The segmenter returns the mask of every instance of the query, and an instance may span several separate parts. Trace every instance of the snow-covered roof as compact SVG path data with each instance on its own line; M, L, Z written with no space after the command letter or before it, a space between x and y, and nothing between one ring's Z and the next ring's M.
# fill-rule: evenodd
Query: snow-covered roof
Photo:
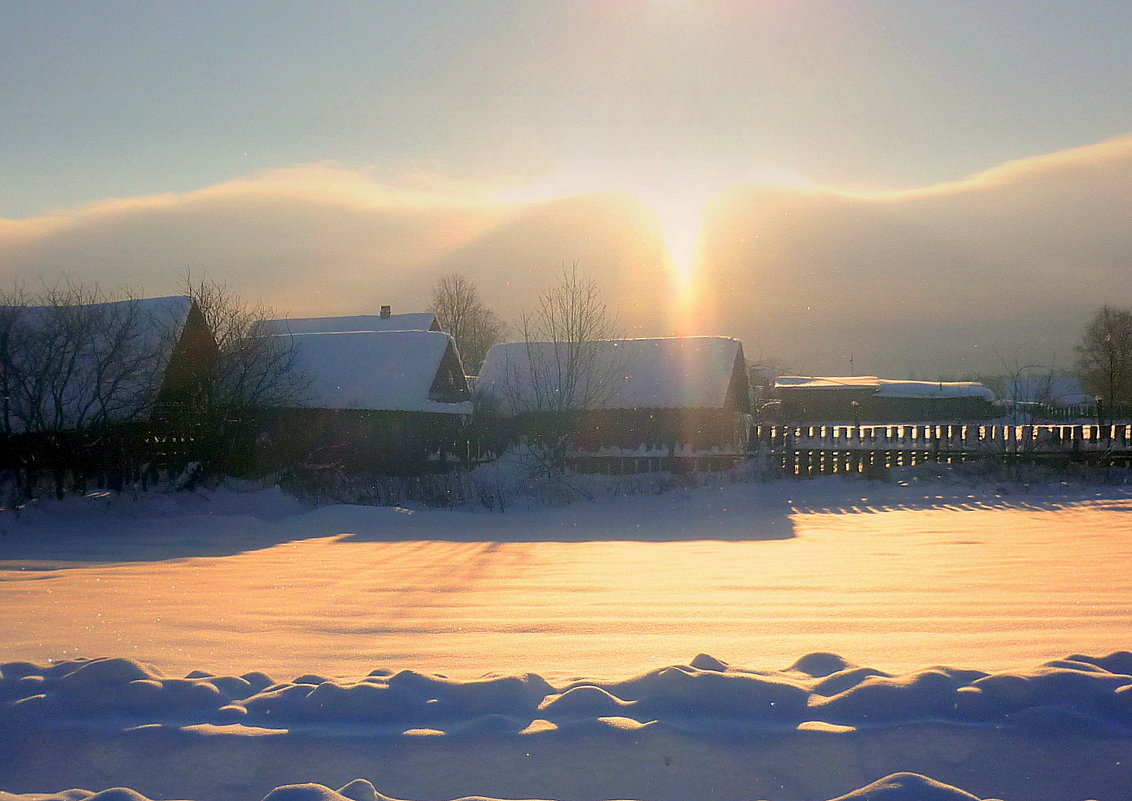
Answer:
M377 315L365 315L280 319L264 321L261 325L266 327L274 334L297 334L424 330L434 330L436 323L436 315L430 312L391 315L384 317Z
M918 381L881 379L877 397L898 398L929 398L934 399L967 397L984 399L990 401L995 398L992 391L980 383L974 382Z
M796 376L781 376L774 382L777 389L829 390L858 390L872 392L876 397L891 398L929 398L934 399L964 397L975 397L993 401L993 392L982 384L975 382L924 381L884 379L873 376L832 377Z
M434 399L433 388L448 352L455 358L454 345L450 336L442 332L412 330L406 331L308 333L292 336L296 367L309 381L300 405L310 408L376 410L470 414L472 410L470 401L450 402ZM455 380L463 382L463 375L457 359L454 372Z
M876 391L880 388L880 379L874 376L830 377L804 376L780 376L775 379L775 388L816 390L831 389L852 389Z
M1094 397L1084 392L1078 379L1073 377L1047 377L1014 378L1007 382L1006 391L1011 401L1022 403L1047 403L1054 406L1065 406L1086 405L1094 403Z
M186 321L192 304L191 298L187 296L167 296L154 298L136 298L100 303L69 306L0 306L0 310L17 313L21 324L29 325L28 330L42 330L55 315L73 312L100 316L104 319L121 319L130 313L136 315L139 322L137 327L139 343L162 348L172 346L171 333L179 333ZM97 332L104 335L108 333L104 330Z
M194 304L188 296L168 296L66 306L0 306L0 311L10 323L16 375L23 371L36 376L40 389L11 393L9 424L14 431L81 428L96 422L122 422L148 413L157 399L163 374Z
M592 366L581 381L591 390L574 393L578 402L563 404L567 408L637 409L642 408L718 408L724 406L736 363L743 364L741 342L723 337L681 337L677 338L629 339L588 343L593 350ZM543 342L497 344L489 350L477 380L477 392L482 397L496 399L507 412L527 411L547 407L535 400L539 390L554 391L558 367L566 361L568 345Z

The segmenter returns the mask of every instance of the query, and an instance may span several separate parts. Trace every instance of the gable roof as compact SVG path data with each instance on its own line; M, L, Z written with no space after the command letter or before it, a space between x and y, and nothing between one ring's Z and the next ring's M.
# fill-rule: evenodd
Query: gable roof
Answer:
M26 386L23 391L10 391L6 420L1 422L14 432L77 429L97 423L112 423L135 419L153 412L168 367L192 313L203 326L199 311L188 295L66 306L0 306L10 338L16 383L22 375L40 383L36 387Z
M365 315L280 319L263 321L260 325L264 326L274 334L296 334L360 332L428 330L439 331L436 315L430 312L391 315L385 318L379 315Z
M601 385L591 396L590 408L611 409L667 409L722 408L731 400L741 411L747 408L747 382L741 342L723 337L675 337L671 338L627 339L590 343L595 348L592 380ZM543 342L498 344L489 350L477 381L477 392L481 397L495 399L506 413L538 410L532 374L539 370L545 375L555 371L568 351L568 345Z
M187 296L167 296L154 298L135 298L99 303L65 306L0 306L0 311L17 314L21 325L27 324L29 331L43 333L55 315L85 314L110 319L121 319L129 314L136 315L138 322L136 343L140 346L146 346L156 350L171 350L175 338L171 334L179 333L183 329L194 302ZM106 335L108 331L102 330L97 334Z
M310 381L298 405L307 408L376 410L470 414L472 410L462 369L451 337L443 332L413 330L409 331L308 333L292 335L296 368Z

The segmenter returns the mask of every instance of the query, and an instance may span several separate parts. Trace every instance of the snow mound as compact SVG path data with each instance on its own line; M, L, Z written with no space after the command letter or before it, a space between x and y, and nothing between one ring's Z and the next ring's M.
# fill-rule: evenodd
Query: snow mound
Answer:
M832 801L981 801L976 796L953 787L918 774L905 772L891 775L838 798Z
M360 678L331 678L310 674L280 683L262 673L223 676L196 670L182 678L165 676L153 667L123 658L76 659L45 666L16 661L0 665L0 720L48 724L61 721L93 727L129 725L243 725L259 729L318 730L345 726L394 735L424 730L451 735L486 731L521 733L543 729L591 728L612 718L641 725L660 724L681 730L810 729L821 724L848 730L865 727L892 727L924 721L1002 729L1046 731L1050 727L1132 734L1132 653L1122 651L1099 657L1076 654L1029 670L992 673L964 668L933 667L897 675L851 664L835 654L810 653L783 671L747 670L700 653L689 665L668 666L620 681L578 680L556 688L537 674L524 674L460 680L408 670L377 669Z
M983 799L954 787L915 773L896 773L830 801L994 801L994 799ZM262 801L395 801L375 790L373 783L358 778L336 791L326 786L315 783L294 784L277 787L264 797ZM0 801L150 801L147 797L127 788L114 788L95 793L84 790L74 789L52 794L11 794L0 791ZM483 796L469 796L456 801L497 801Z
M266 795L262 801L393 801L389 797L377 792L373 784L365 779L357 779L335 791L321 784L311 783L287 785L276 788Z

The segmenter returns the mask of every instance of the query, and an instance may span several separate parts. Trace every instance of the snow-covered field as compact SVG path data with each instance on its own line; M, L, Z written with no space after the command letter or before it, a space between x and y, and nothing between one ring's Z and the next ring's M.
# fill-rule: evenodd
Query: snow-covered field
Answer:
M338 506L310 509L276 490L91 498L39 503L0 521L0 790L28 793L127 786L151 798L254 801L280 785L315 781L325 787L281 788L272 801L319 799L389 796L427 801L477 795L499 798L824 801L835 796L906 801L983 798L1024 801L1132 798L1132 655L1120 652L1132 645L1132 493L1121 487L1047 484L1036 487L826 480L749 483L503 513Z

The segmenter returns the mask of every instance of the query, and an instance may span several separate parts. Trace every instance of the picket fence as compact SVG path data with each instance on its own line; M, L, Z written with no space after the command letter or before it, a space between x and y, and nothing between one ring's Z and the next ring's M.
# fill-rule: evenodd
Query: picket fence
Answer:
M838 473L866 473L928 462L953 463L993 459L1011 463L1027 462L1060 465L1075 463L1109 467L1132 467L1132 424L1058 424L996 425L972 423L951 424L805 425L756 425L751 438L751 454L768 454L779 461L787 475L805 476Z

